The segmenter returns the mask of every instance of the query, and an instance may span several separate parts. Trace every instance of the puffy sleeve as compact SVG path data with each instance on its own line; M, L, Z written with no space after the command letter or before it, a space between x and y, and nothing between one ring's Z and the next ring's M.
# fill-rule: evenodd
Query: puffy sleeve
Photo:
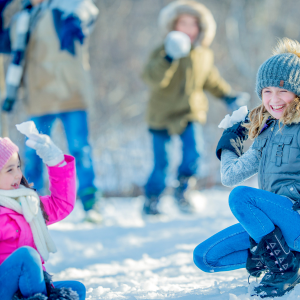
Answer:
M76 200L76 176L75 159L71 156L65 155L66 165L59 167L56 166L52 167L47 166L49 177L49 189L51 193L49 196L41 196L40 199L44 206L45 210L49 217L48 225L52 224L61 220L68 216L74 208Z
M215 66L213 66L206 80L203 88L208 91L216 97L221 98L230 94L231 90L232 90L230 85L222 78L218 70Z
M239 157L233 152L229 150L225 149L222 151L221 158L221 180L223 185L230 187L234 186L246 180L254 175L258 172L259 160L255 153L255 149L252 148L253 144L243 155Z
M159 47L159 48L152 52L145 66L142 74L142 78L146 84L155 89L162 89L167 88L170 84L173 77L179 66L179 62L175 60L171 63L165 59L166 54L163 46Z

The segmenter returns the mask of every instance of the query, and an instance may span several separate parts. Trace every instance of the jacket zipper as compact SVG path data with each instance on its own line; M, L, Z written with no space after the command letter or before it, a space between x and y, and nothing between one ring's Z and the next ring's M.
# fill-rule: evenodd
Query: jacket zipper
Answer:
M261 172L261 176L262 190L265 190L265 180L264 171L266 163L266 159L265 158L267 154L269 145L271 141L273 133L274 133L274 128L275 128L277 124L277 120L276 120L274 125L271 128L271 132L266 145L265 147L265 151L263 157L262 156L263 162L263 166L261 167L263 167Z

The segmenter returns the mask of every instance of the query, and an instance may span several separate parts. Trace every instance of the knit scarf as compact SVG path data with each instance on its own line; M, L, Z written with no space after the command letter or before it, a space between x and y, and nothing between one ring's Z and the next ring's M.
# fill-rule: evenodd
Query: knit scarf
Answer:
M38 251L44 260L47 261L49 257L49 253L55 253L57 250L55 245L49 233L42 214L40 206L40 201L39 197L35 191L31 189L21 185L19 189L13 190L0 190L0 205L10 209L18 213L23 215L25 219L29 224L33 235L34 241Z
M41 15L41 11L43 10L44 6L38 6L36 7L29 7L23 10L17 14L16 19L16 37L12 45L12 59L7 71L6 78L6 97L3 108L7 111L10 111L14 102L17 97L19 87L22 79L25 61L25 56L26 50L30 35L30 33L36 24L38 19Z

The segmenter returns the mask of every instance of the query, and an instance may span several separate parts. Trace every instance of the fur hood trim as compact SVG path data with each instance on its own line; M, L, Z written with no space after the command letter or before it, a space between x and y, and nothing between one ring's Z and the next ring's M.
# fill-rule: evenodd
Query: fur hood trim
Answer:
M194 16L198 18L199 22L200 33L197 39L194 43L194 45L200 45L206 47L210 46L215 36L216 32L216 23L211 12L204 5L194 1L188 0L180 0L171 3L162 9L160 13L158 23L163 35L166 36L170 31L174 30L174 23L179 16L183 14L189 14Z

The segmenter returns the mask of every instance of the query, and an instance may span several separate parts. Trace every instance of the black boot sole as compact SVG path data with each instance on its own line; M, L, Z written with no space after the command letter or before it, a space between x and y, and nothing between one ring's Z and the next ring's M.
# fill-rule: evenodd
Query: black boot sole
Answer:
M288 292L292 290L299 282L300 284L300 272L298 269L297 276L297 277L289 287L281 292L270 294L265 295L255 294L250 296L259 296L261 298L269 298L280 297L284 295ZM276 287L277 286L274 286L274 290Z

